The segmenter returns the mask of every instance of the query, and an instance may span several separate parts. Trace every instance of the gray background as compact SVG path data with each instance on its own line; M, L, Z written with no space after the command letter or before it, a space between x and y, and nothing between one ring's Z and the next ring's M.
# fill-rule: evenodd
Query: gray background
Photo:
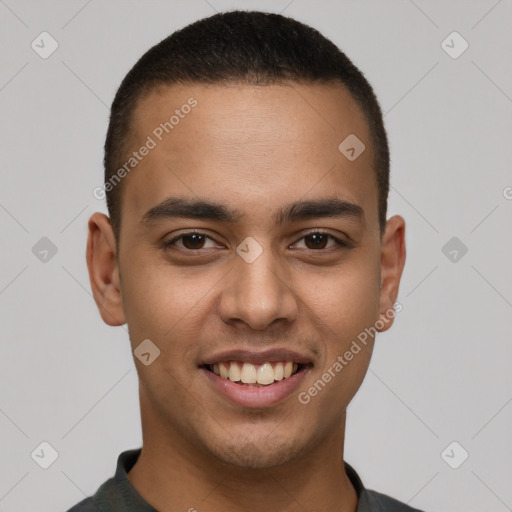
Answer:
M61 511L89 495L113 473L118 453L141 445L136 373L125 329L103 325L90 293L84 257L87 216L106 207L91 194L102 182L102 151L110 104L122 77L144 51L177 28L218 11L239 7L281 12L316 27L346 51L373 84L383 107L392 150L392 184L390 214L401 213L407 221L408 257L399 298L403 308L393 329L379 337L368 377L350 407L345 459L355 466L367 486L392 495L416 507L434 511L512 511L512 388L510 380L512 284L511 189L512 68L511 1L373 1L341 2L196 0L187 2L37 1L0 0L0 91L1 225L0 298L2 333L0 349L0 512ZM60 46L48 59L42 59L30 46L43 30L49 32ZM455 60L440 45L455 30L469 43L469 48ZM46 440L60 455L47 470L38 465L50 452L38 446ZM44 236L51 240L58 252L44 252ZM460 51L461 40L450 38L446 44ZM470 457L455 470L461 459L462 448ZM453 247L441 250L452 237L458 238ZM469 249L462 257L461 242Z

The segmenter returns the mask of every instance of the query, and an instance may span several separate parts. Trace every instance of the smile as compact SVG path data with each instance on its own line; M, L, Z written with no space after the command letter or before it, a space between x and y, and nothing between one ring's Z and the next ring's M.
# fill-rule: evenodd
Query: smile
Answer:
M314 361L306 355L282 348L262 351L248 350L229 350L206 356L199 365L199 370L208 383L208 388L238 407L251 408L266 408L274 406L284 401L299 390L304 380L314 368Z
M207 365L207 368L216 375L235 383L256 386L267 386L272 384L289 378L300 370L301 366L297 363L290 361L266 362L262 364L254 364L249 362L235 361L228 361Z

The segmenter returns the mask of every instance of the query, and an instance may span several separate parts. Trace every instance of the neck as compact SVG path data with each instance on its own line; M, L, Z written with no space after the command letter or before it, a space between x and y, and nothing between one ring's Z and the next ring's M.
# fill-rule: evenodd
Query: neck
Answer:
M191 511L212 512L221 510L227 512L279 510L285 512L300 510L327 510L339 512L354 512L357 507L357 495L345 471L343 462L344 418L341 426L334 432L324 437L320 443L304 451L302 456L277 466L265 469L245 469L222 462L175 431L170 432L168 424L164 429L162 424L142 414L143 434L143 448L138 460L128 475L129 480L142 497L159 512Z

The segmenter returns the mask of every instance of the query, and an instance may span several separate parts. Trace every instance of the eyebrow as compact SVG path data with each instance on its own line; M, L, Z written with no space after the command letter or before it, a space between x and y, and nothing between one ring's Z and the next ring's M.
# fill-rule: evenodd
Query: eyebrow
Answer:
M342 217L364 221L364 211L362 207L354 203L335 198L322 199L306 201L296 201L285 207L276 215L275 220L276 224L290 223L295 221L326 217Z
M141 223L148 223L171 218L191 218L201 220L211 220L230 223L237 223L244 215L240 210L228 208L222 204L208 201L175 197L169 197L146 212L141 219ZM310 219L325 217L343 217L358 220L364 222L364 211L362 207L354 203L335 198L322 199L303 201L296 201L284 207L274 216L274 220L277 225Z

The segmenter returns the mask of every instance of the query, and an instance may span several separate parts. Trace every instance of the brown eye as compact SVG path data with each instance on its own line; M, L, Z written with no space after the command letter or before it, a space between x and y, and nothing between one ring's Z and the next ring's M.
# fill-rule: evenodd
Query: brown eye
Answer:
M324 249L326 246L330 237L330 236L325 234L319 233L314 233L304 237L306 247L309 249Z
M190 234L181 236L182 243L185 248L193 250L194 249L202 249L205 242L206 236L199 234L194 233Z
M303 249L315 251L316 250L320 253L323 249L324 251L346 248L348 244L326 232L314 231L305 235L290 248Z
M197 232L193 232L183 233L168 241L165 241L161 244L163 249L171 251L178 251L191 253L194 252L201 254L201 250L205 250L219 248L219 245L209 236L203 233Z

